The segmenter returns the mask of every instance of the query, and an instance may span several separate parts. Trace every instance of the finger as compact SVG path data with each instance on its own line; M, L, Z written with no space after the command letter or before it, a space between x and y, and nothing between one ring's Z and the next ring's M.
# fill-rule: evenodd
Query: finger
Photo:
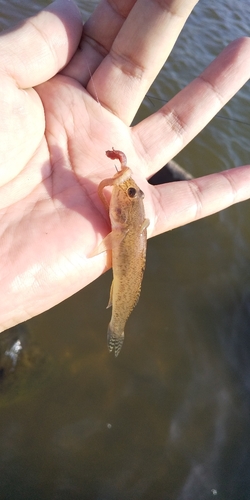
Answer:
M248 165L218 173L209 175L197 179L161 185L153 188L155 197L155 220L151 222L154 227L152 236L156 235L213 214L239 202L246 200L250 198L250 165Z
M63 69L62 74L76 79L85 87L96 69L108 53L119 31L136 1L137 0L115 0L111 3L106 0L102 0L97 6L93 13L84 25L82 38L77 52L67 66Z
M93 89L93 81L89 80L88 91L93 95L97 92L101 104L118 116L126 123L130 124L145 94L161 68L170 52L186 20L197 0L165 0L165 2L142 0L137 0L117 36L108 55L99 66L94 74L94 81L95 89Z
M137 0L115 0L111 3L106 0L102 0L97 6L94 12L85 24L84 27L84 35L87 42L96 44L98 50L98 45L104 48L108 53L115 39L123 24ZM82 47L84 47L84 42Z
M147 162L145 163L146 175L150 176L157 171L172 158L201 131L204 127L228 101L246 82L250 76L250 61L249 57L250 45L250 38L241 38L231 43L206 69L201 75L180 92L173 99L157 112L149 117L133 128L134 140L139 144L138 148L141 152L142 158L146 156Z
M47 80L57 73L70 60L78 45L82 31L82 25L79 11L75 4L70 0L57 0L44 10L40 12L36 15L20 23L13 29L9 30L1 35L0 65L1 73L7 73L15 82L18 87L23 89L35 86Z

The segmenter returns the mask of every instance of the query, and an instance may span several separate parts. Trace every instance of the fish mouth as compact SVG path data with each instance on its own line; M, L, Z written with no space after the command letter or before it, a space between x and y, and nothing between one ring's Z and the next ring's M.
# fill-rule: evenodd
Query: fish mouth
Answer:
M119 185L125 182L129 179L131 178L132 172L130 168L129 167L125 167L121 169L123 170L118 171L116 175L115 173L114 180L115 178L114 183L115 185Z

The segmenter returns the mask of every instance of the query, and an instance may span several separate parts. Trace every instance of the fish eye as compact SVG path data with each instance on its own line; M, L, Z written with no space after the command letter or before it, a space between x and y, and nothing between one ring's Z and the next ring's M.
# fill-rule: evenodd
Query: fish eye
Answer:
M130 187L129 189L128 187L127 193L130 198L134 198L136 194L136 189L132 187Z

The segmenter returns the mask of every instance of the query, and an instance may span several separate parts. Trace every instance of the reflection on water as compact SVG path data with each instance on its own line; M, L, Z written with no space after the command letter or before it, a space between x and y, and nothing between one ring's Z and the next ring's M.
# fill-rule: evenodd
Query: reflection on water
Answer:
M250 328L249 201L211 217L160 236L149 241L147 265L140 302L128 322L124 349L117 360L110 356L106 347L106 326L110 314L105 309L109 294L110 278L108 273L62 304L29 322L26 329L2 336L1 364L4 375L0 383L0 496L4 499L120 499L208 500L214 498L222 500L248 500L250 496L250 445L249 441L250 387ZM247 33L246 19L250 9L248 3L216 2L200 2L176 45L172 56L150 93L163 100L168 99L196 75L230 40ZM215 119L178 157L178 161L195 176L249 162L249 126L231 120L235 117L249 123L249 84L233 100L221 113L230 120ZM2 2L7 22L14 16L21 17L41 5L37 0L33 5ZM146 99L139 113L141 117L155 110L158 101ZM12 358L6 354L19 339L22 346L14 366ZM90 12L93 3L88 1L87 8Z

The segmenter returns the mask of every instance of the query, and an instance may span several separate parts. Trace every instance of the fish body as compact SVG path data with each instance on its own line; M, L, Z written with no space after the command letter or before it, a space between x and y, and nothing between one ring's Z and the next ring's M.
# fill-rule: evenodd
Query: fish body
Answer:
M116 173L113 178L103 180L100 184L98 189L99 195L106 207L108 206L106 199L103 193L105 186L113 186L109 208L109 213L112 231L103 241L101 251L112 249L112 255L113 281L111 286L109 303L107 307L112 306L112 316L108 328L107 338L108 348L110 352L114 349L116 357L119 354L124 340L124 330L127 319L138 301L140 293L142 280L145 267L146 258L147 228L149 224L149 220L145 218L144 206L143 202L144 194L132 178L132 172L130 168L126 166L126 156L120 151L106 151L107 156L112 159L118 159L121 163L121 170Z

